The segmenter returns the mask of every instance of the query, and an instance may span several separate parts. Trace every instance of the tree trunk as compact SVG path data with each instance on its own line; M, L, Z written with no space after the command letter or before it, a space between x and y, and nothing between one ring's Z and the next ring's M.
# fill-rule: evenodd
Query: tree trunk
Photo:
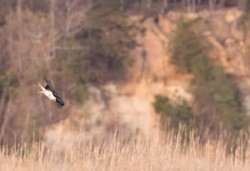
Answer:
M152 0L147 0L147 6L146 4L147 8L151 8L152 4Z
M214 0L209 0L209 6L210 10L214 10L216 1Z
M164 14L167 13L168 4L168 0L163 0L163 10L162 10Z
M55 6L56 0L51 0L50 9L50 33L49 37L50 41L49 48L50 49L48 55L49 55L48 57L50 58L54 58L55 56L55 44L54 40L55 28Z
M195 12L196 10L196 0L192 0L192 12Z
M22 0L18 0L17 3L17 19L18 27L21 27L22 23ZM17 51L18 51L17 54L18 69L18 73L16 74L20 75L21 72L22 74L23 69L22 65L23 61L22 63L22 58L20 48L18 48ZM22 40L22 34L20 30L21 30L21 28L17 28L18 32L17 30L17 35L19 36L17 36L19 40ZM19 77L20 79L20 76Z

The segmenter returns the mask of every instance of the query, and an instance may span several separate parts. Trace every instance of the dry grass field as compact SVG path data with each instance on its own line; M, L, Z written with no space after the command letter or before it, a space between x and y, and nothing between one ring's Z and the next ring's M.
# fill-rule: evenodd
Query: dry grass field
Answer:
M241 152L241 148L239 147L234 157L230 155L225 155L225 145L220 141L214 142L210 141L203 145L198 144L197 139L192 138L189 146L185 148L181 148L180 137L175 138L170 133L165 140L160 140L156 138L137 136L127 141L122 140L119 136L113 136L108 140L102 142L93 144L93 142L83 144L79 141L75 140L68 144L67 147L60 148L60 143L53 147L46 148L45 143L34 143L32 147L28 147L24 144L22 147L14 149L9 152L4 148L1 149L0 154L0 170L3 171L78 171L82 170L85 171L150 171L212 171L216 170L221 171L250 171L250 161L248 157L243 161L240 156ZM249 156L249 146L245 154Z

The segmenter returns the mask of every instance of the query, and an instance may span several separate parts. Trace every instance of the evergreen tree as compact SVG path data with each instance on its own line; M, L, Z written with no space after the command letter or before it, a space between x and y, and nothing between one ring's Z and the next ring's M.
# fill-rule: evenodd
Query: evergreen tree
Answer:
M184 124L187 126L189 125L194 117L193 118L193 113L192 109L188 104L186 101L179 101L179 102L175 104L171 102L168 98L161 95L157 95L156 94L154 103L153 103L155 111L159 114L160 114L161 120L163 127L167 126L165 124L165 122L169 117L170 121L170 127L177 129L178 128L180 123Z
M98 85L111 80L116 81L122 80L126 78L126 69L133 64L133 60L130 54L131 50L136 47L135 35L136 33L134 24L130 22L129 17L121 8L119 1L113 0L94 0L91 7L86 14L86 19L83 24L83 29L78 32L77 34L72 37L64 37L62 41L64 46L68 47L72 50L65 49L57 51L57 56L60 56L60 63L57 58L55 62L60 72L60 68L64 68L64 72L76 83L74 97L80 101L87 97L87 84L90 83ZM69 47L82 47L81 48L73 50Z
M116 80L121 78L125 78L125 74L126 68L132 64L132 59L130 56L130 51L136 46L135 37L135 26L129 22L128 17L121 7L119 1L113 0L94 0L92 6L92 7L87 14L87 25L81 34L80 41L84 43L88 44L88 53L83 57L88 60L89 64L89 69L94 71L91 80L98 82L104 82L111 79Z
M180 18L177 24L176 30L170 47L171 53L171 60L178 68L180 72L193 74L192 85L192 89L194 96L194 107L197 119L203 126L205 125L210 128L211 131L217 132L220 128L221 125L230 132L234 131L238 132L243 129L246 130L249 123L249 119L246 115L242 104L241 95L236 83L235 79L232 75L225 73L225 72L222 66L218 65L211 59L207 56L208 44L205 38L201 36L196 32L194 30L192 23L184 20L184 18Z

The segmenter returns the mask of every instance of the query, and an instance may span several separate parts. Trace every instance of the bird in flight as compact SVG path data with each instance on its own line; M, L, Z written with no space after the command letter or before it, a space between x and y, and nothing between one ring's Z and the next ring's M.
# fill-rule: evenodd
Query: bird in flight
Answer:
M49 98L49 99L54 101L58 103L59 105L64 106L64 101L60 98L58 94L53 87L49 79L45 77L42 78L45 80L45 81L47 85L44 87L38 83L36 81L35 85L36 84L40 87L40 91L38 91L39 94L43 94Z

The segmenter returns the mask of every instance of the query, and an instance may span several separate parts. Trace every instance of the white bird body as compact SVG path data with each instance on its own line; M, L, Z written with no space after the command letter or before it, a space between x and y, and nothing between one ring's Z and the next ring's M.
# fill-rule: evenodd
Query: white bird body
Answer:
M45 96L46 95L50 100L56 101L56 97L53 95L51 91L46 90L47 91L43 92Z
M38 83L35 83L40 87L40 91L38 91L39 94L43 94L51 100L56 102L62 106L64 106L64 102L63 101L59 96L58 94L54 89L49 79L48 79L44 77L44 79L47 84L45 87L44 87Z
M37 92L43 94L46 96L51 100L56 101L56 98L51 91L47 90L38 83L37 83L41 89L42 90Z

